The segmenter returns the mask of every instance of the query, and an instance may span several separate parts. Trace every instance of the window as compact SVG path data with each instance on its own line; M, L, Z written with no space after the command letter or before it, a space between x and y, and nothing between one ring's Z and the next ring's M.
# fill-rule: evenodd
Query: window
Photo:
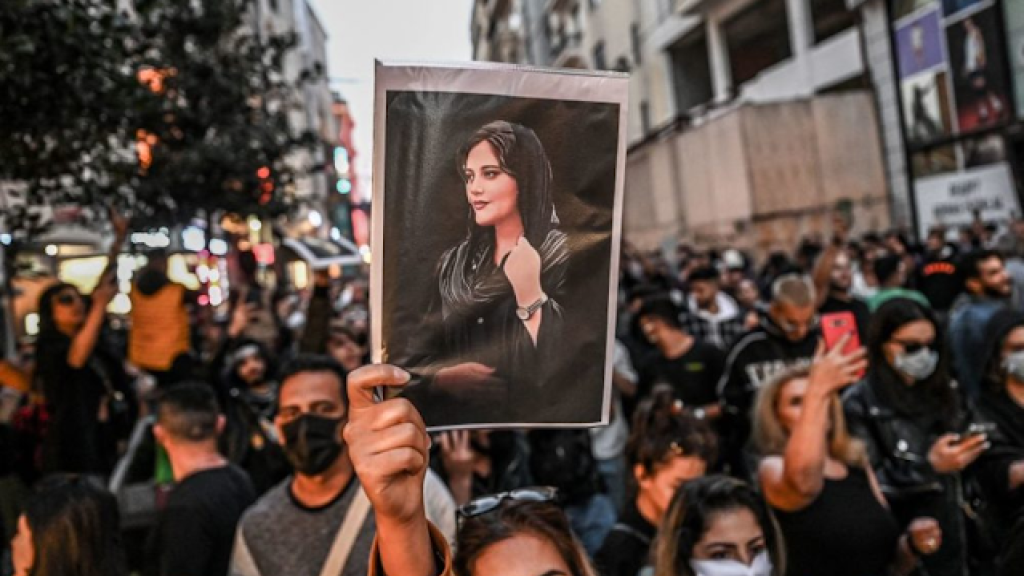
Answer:
M608 69L605 56L605 47L603 42L598 42L593 49L593 64L595 69L602 70Z
M734 85L738 86L754 78L763 71L784 61L792 56L785 0L763 0L725 22L723 28L726 38Z
M811 0L810 4L813 20L815 44L820 43L854 26L855 22L854 12L847 9L846 0Z
M705 33L702 30L686 36L668 49L668 53L672 63L672 70L677 108L682 114L694 107L711 101L714 95L709 58L709 52Z
M642 44L638 24L634 22L631 25L631 47L633 54L633 60L637 66L642 65Z

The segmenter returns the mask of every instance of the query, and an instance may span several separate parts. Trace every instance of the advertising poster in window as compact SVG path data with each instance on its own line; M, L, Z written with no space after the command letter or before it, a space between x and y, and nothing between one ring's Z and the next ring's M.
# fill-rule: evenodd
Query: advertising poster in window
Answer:
M1005 222L1021 211L1015 192L1009 167L1004 161L994 165L971 169L961 172L918 179L915 183L915 196L920 230L926 231L938 225L951 229L970 225L974 220L974 213L978 212L983 222Z
M936 10L925 12L916 17L911 19L896 31L896 43L898 51L900 78L904 79L918 74L922 72L945 66L946 62L941 15L936 5Z
M948 24L947 29L951 73L957 107L957 118L960 132L965 133L983 129L1005 123L1011 116L1012 111L1008 87L1005 76L1005 63L1004 52L1001 47L998 14L995 8L991 7Z
M401 366L414 376L402 393L420 410L429 429L584 426L608 422L626 143L628 77L624 74L534 69L501 65L429 66L378 63L376 72L372 297L374 360Z

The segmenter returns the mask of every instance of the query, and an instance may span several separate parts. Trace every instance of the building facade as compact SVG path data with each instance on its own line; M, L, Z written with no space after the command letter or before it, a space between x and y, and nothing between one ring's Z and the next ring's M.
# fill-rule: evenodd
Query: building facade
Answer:
M479 0L472 20L475 56L479 59L626 71L631 72L625 223L627 238L649 248L683 240L740 245L758 252L789 246L800 234L824 230L837 205L852 211L860 228L889 227L895 203L890 195L878 115L856 14L841 0Z
M893 190L906 196L906 219L914 221L919 236L940 225L952 236L956 228L971 225L975 219L1000 224L1021 213L1020 196L1024 183L1024 1L1011 0L849 0L860 12L879 108L885 126L884 137Z

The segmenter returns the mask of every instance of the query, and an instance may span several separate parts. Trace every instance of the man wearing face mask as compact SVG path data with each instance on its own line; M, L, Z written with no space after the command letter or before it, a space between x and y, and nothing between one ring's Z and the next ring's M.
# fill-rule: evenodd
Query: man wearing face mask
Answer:
M957 300L951 312L949 338L955 375L967 396L972 399L977 398L981 388L982 373L977 364L984 354L985 326L996 315L1009 310L1008 305L1012 290L1012 285L1002 257L998 252L990 250L980 250L968 254L962 259L961 268L965 278L966 293Z
M727 356L723 375L718 384L718 396L722 406L722 457L728 473L747 480L751 469L744 454L751 427L749 416L755 393L767 382L786 369L809 365L814 355L820 336L815 288L809 279L797 274L784 274L772 284L772 297L767 315L761 318L760 325L738 339Z
M234 576L366 576L375 527L368 500L359 485L342 436L348 414L348 402L345 387L345 371L338 363L325 356L300 355L282 371L278 402L279 408L274 424L294 474L262 497L243 517L238 530L229 575ZM454 533L455 503L439 511L436 503L444 499L436 479L425 482L424 490L430 519Z

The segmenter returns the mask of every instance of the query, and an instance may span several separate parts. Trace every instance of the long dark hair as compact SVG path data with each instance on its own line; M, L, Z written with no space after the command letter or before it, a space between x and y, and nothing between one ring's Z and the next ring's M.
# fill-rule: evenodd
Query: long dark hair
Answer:
M713 475L695 479L687 482L677 490L665 515L653 548L656 576L694 576L690 564L694 547L708 529L712 519L718 514L729 511L747 509L754 515L764 534L766 547L775 565L779 568L782 563L774 526L762 500L750 486L739 480L724 475ZM780 568L773 573L783 573Z
M681 403L675 398L673 390L668 385L659 385L654 388L649 396L640 403L634 414L632 430L624 450L630 467L641 465L648 474L653 473L657 467L675 455L698 457L706 462L709 467L715 463L717 448L716 438L707 424L684 411Z
M84 477L63 476L44 480L38 490L27 502L24 513L32 535L35 561L29 576L127 576L128 572L121 537L119 511L114 497Z
M517 204L527 240L535 247L539 248L547 238L548 232L558 224L552 196L552 172L550 164L542 144L533 130L519 124L500 120L491 122L481 127L467 140L458 153L458 171L463 180L468 155L475 146L483 142L489 144L498 160L501 169L515 179L518 190ZM476 226L472 206L467 208L470 244L475 246L482 240L488 240L493 243L493 229Z
M483 552L491 546L520 534L530 534L553 545L570 570L569 576L597 576L582 545L573 535L568 519L558 506L550 502L513 502L491 512L465 519L459 528L457 552L453 562L454 571L457 576L471 576L473 565Z
M959 407L956 394L951 384L948 349L945 335L931 311L915 301L904 298L894 298L881 306L874 314L868 332L868 349L870 366L868 378L879 397L899 412L907 414L917 414L931 412L938 418L952 418ZM908 387L901 376L885 357L884 346L901 327L916 321L925 321L931 324L935 331L934 349L939 355L939 362L933 374L926 379Z
M39 297L38 305L39 325L39 334L40 338L48 337L59 333L54 317L54 301L56 296L61 292L69 288L78 292L77 288L71 284L64 282L59 282L45 289Z

